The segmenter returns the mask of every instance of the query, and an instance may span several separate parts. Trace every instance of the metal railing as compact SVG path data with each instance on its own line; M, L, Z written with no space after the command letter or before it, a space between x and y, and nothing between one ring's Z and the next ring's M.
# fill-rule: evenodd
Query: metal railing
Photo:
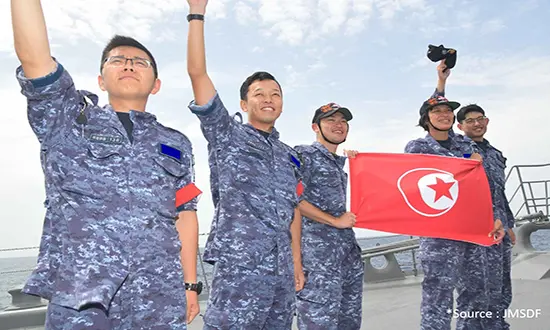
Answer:
M517 209L514 215L516 219L522 211L526 212L528 214L532 214L541 211L546 215L550 215L550 179L534 180L526 180L522 170L532 169L530 170L548 168L548 173L550 173L550 163L546 164L524 165L515 165L511 167L506 177L506 183L508 183L514 173L519 181L519 183L509 199L510 203L514 202L515 198L519 196L523 197L523 201ZM537 185L544 192L543 196L538 197L533 186ZM521 195L517 195L520 193L521 191Z
M512 175L516 174L519 181L518 187L512 193L509 202L513 202L517 198L522 196L523 200L514 215L516 223L521 226L528 224L525 228L524 233L533 228L540 229L550 229L550 221L549 217L550 211L550 179L538 180L525 180L522 169L543 168L548 167L550 171L550 164L541 164L539 165L516 165L511 167L506 177L507 184ZM362 249L361 255L365 263L365 270L364 281L370 283L393 281L403 279L408 275L402 268L396 255L407 251L411 251L412 268L413 276L417 276L420 272L418 271L415 251L419 246L419 238L412 238L392 243ZM23 295L19 289L9 291L12 296L12 308L0 313L0 330L13 329L23 326L42 325L46 308L43 302L35 297ZM199 250L198 259L205 289L205 296L209 291L209 283L202 257ZM386 266L379 268L373 267L372 260L378 257L385 257ZM35 249L39 247L22 247L18 248L0 249L0 253ZM0 272L0 275L32 271L32 268ZM536 196L534 185L543 186L544 196ZM517 245L529 245L522 243L526 236L531 236L526 234L517 236ZM528 213L526 215L518 216L522 212ZM205 236L209 233L201 233L200 236Z
M413 277L419 274L417 267L415 250L419 247L419 238L411 238L400 241L363 249L361 255L365 265L364 281L367 283L374 283L392 281L403 279L408 275L402 268L403 265L398 261L397 254L408 251L411 251L412 272ZM384 267L377 268L373 263L373 258L384 256L385 262Z

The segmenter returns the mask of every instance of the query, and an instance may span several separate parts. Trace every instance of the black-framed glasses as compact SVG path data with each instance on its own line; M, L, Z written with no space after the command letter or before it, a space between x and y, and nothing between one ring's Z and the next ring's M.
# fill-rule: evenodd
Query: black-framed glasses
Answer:
M465 123L469 125L476 123L474 122L484 123L484 121L488 118L485 116L479 116L481 117L473 118L469 118L464 120Z
M128 60L129 61L131 62L132 66L142 69L146 69L152 67L152 62L147 59L142 58L138 57L130 58L120 55L116 55L118 56L113 56L106 58L104 63L108 64L112 66L117 67L125 66Z

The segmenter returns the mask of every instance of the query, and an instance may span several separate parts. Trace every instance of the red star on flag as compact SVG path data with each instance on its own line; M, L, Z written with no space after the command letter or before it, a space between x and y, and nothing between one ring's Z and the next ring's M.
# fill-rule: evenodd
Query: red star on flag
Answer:
M426 186L432 189L436 192L436 196L435 197L434 202L437 202L440 198L444 196L449 198L449 199L453 200L452 195L451 197L450 188L456 183L454 182L446 182L439 178L436 178L436 184L428 185Z

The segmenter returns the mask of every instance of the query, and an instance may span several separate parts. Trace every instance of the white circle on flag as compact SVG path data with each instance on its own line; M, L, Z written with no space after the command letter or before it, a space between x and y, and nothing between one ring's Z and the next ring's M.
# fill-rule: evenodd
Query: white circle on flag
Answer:
M459 182L455 179L453 174L436 168L416 168L405 172L401 175L397 181L397 186L409 208L416 213L428 217L438 217L450 211L457 202L459 195Z
M430 207L437 210L447 210L453 207L458 197L458 183L452 175L443 173L434 173L423 176L418 182L418 185L423 201ZM434 187L439 184L443 191L439 193Z

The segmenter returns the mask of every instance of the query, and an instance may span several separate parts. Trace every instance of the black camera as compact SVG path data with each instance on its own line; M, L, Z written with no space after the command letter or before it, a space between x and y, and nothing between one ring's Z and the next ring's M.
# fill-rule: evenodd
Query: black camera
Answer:
M428 47L427 57L433 62L441 61L441 60L445 59L445 64L448 68L443 71L453 68L456 64L457 56L457 50L450 48L446 48L442 45L436 46L430 44Z

